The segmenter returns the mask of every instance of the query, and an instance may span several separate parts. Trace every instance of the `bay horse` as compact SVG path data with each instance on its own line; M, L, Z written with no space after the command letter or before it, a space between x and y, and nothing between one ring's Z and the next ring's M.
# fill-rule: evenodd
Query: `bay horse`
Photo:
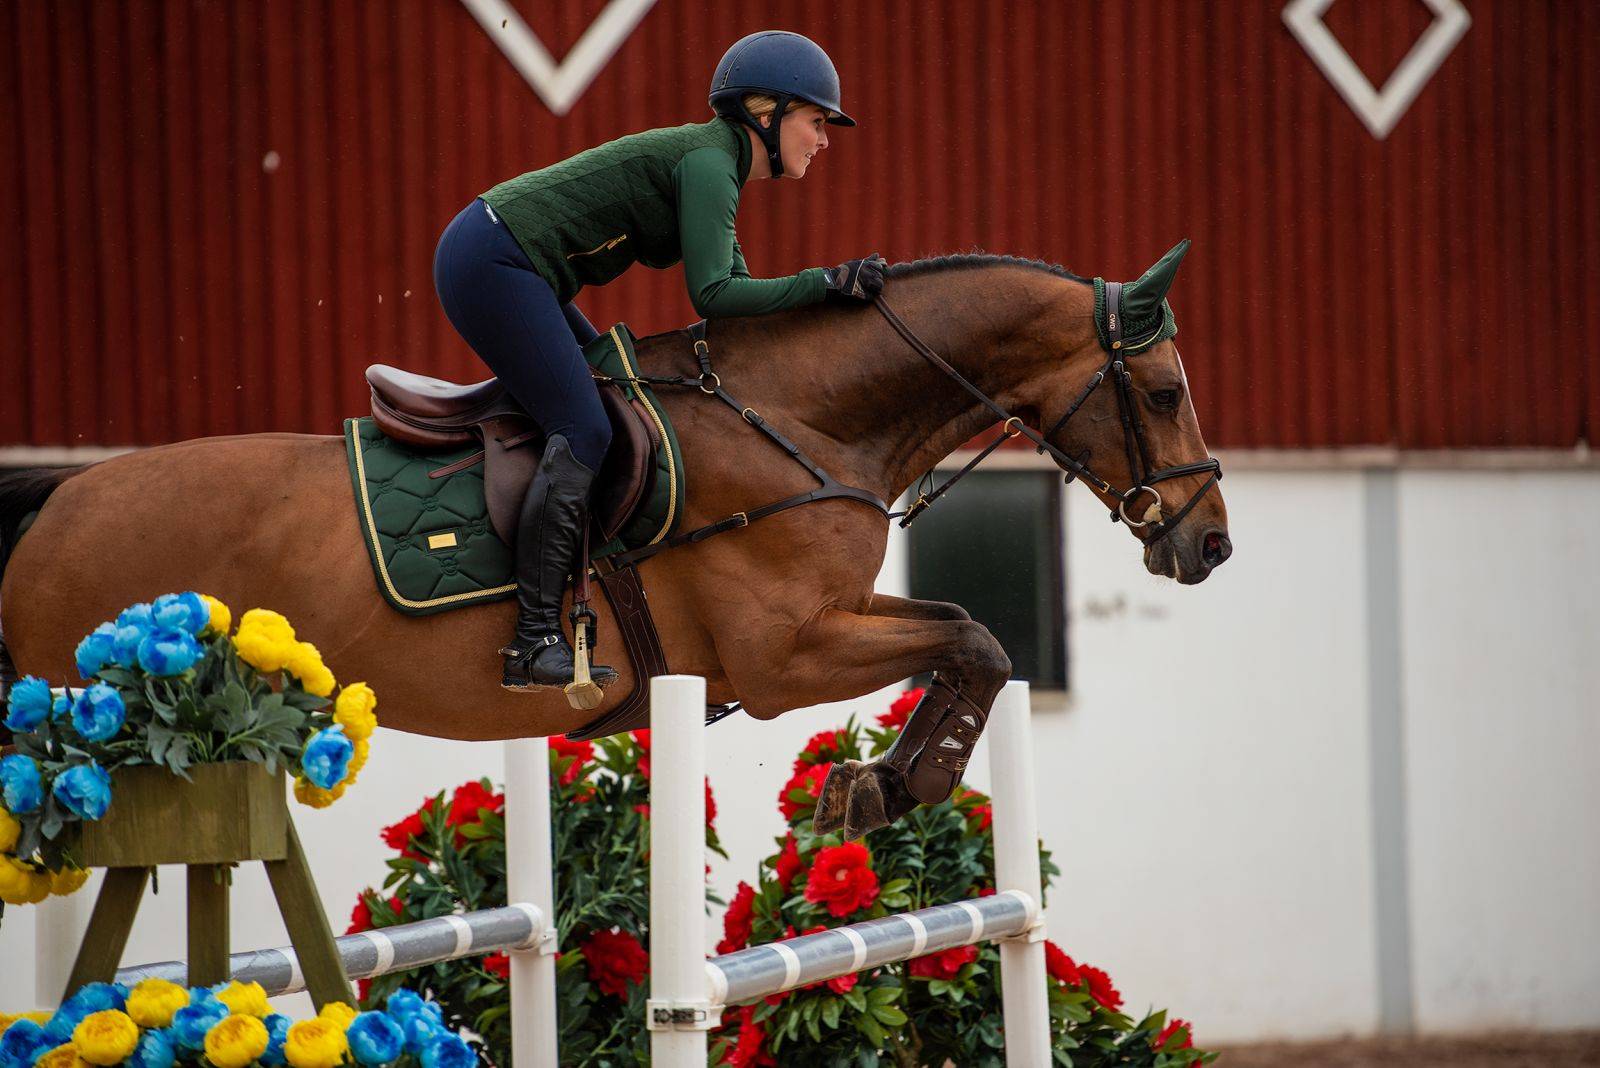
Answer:
M187 588L216 596L238 612L261 605L283 613L343 679L367 681L379 696L384 726L465 741L567 733L615 705L633 684L625 658L611 658L623 675L595 712L575 712L559 689L515 694L499 687L499 648L516 608L509 600L415 618L388 607L375 585L358 525L342 436L265 433L180 441L69 470L17 472L0 481L0 634L19 673L76 683L72 652L82 636L129 604ZM922 473L997 420L994 410L912 347L918 339L964 379L1050 445L1059 466L1094 468L1082 481L1112 512L1123 511L1150 573L1198 583L1231 553L1225 508L1197 421L1177 349L1169 337L1121 360L1104 339L1095 283L1039 261L972 253L893 265L882 295L913 333L903 337L870 306L825 306L707 324L720 379L833 477L893 503ZM884 514L854 499L831 499L782 512L742 529L655 555L639 567L671 670L705 677L709 702L739 701L758 720L816 704L853 699L918 674L934 671L936 684L906 727L920 747L863 767L836 767L818 812L818 830L843 825L852 838L952 789L1012 664L996 639L959 606L874 592L888 537ZM689 390L658 392L681 441L687 493L681 530L810 489L814 478L727 407ZM642 339L636 347L643 374L696 375L689 339L678 331ZM1145 475L1165 465L1169 498L1189 500L1180 523L1164 512ZM924 765L921 789L908 781L906 763L929 740L956 755ZM599 601L598 647L624 648L608 606ZM1143 525L1118 485L1151 494ZM1139 281L1163 309L1175 261L1155 292ZM20 539L13 533L25 512L39 514Z

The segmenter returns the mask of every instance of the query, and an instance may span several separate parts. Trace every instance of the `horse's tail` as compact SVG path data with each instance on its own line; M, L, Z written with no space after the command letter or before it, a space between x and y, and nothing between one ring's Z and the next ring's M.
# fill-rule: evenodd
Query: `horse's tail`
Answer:
M39 510L58 486L84 469L83 467L67 468L34 468L0 473L0 575L4 572L5 565L20 538L23 522Z

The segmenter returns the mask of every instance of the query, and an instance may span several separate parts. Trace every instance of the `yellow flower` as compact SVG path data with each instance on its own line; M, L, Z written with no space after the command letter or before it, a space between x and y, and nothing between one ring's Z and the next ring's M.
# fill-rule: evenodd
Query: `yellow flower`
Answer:
M75 892L83 886L89 876L89 872L85 869L68 867L50 874L50 893L59 896L66 896Z
M91 1063L80 1057L77 1049L74 1044L70 1042L56 1047L32 1062L34 1068L83 1068Z
M236 980L216 995L217 999L227 1006L231 1013L262 1018L270 1014L271 1010L263 987L257 982L241 983Z
M227 605L214 597L204 594L199 594L201 599L209 609L209 621L207 626L202 632L202 636L208 636L227 633L231 625L231 612Z
M341 1001L328 1002L321 1010L318 1018L332 1022L342 1030L348 1030L349 1025L355 1018L358 1013L357 1009L349 1004Z
M49 895L51 883L50 876L10 855L0 855L0 901L13 905L36 904Z
M206 1033L204 1045L207 1060L217 1068L246 1068L263 1055L269 1046L270 1038L267 1028L255 1015L236 1015L223 1019ZM265 1008L264 994L262 1001Z
M92 1065L118 1065L131 1056L139 1041L139 1028L127 1014L118 1010L106 1010L93 1013L84 1018L73 1031L72 1040L78 1056Z
M310 807L319 809L326 808L343 796L346 786L342 781L331 790L323 790L302 777L297 777L294 786L294 794L297 800Z
M334 721L344 727L346 735L354 741L359 741L370 737L377 724L375 713L376 697L370 687L364 681L344 685L335 701Z
M20 824L2 804L0 804L0 853L8 853L14 849L20 836L21 828Z
M308 642L297 642L285 663L286 669L297 677L307 692L319 697L327 697L332 694L336 681L331 671L326 667L316 646Z
M159 979L146 979L134 985L127 998L127 1013L139 1026L150 1029L164 1028L170 1025L176 1011L187 1006L191 997L185 988L171 982Z
M297 1022L289 1028L284 1050L287 1061L294 1068L338 1068L349 1046L343 1028L336 1020L320 1017L316 1019Z
M353 747L354 751L345 776L340 785L344 786L353 785L356 781L358 774L365 765L369 755L370 741L364 738L355 741Z
M241 619L238 631L233 640L240 657L260 672L280 671L294 653L297 644L293 628L280 613L258 608L247 611Z

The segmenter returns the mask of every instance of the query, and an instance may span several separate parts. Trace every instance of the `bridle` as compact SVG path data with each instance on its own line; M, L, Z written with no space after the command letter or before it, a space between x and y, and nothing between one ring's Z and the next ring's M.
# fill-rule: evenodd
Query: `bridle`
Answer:
M903 528L1006 440L1021 434L1036 445L1036 453L1048 453L1066 472L1067 484L1077 477L1119 502L1109 517L1141 532L1141 541L1150 546L1173 531L1222 477L1219 459L1215 458L1154 470L1149 464L1149 450L1133 393L1131 374L1124 363L1125 355L1142 351L1156 340L1164 328L1160 322L1148 336L1125 345L1121 307L1123 283L1104 282L1105 314L1103 347L1108 356L1051 429L1041 436L977 388L916 336L879 295L873 304L906 342L1004 421L1002 433L956 474L928 493L921 493L899 522ZM1049 442L1108 377L1114 382L1128 465L1135 483L1126 490L1118 490L1088 467L1085 456L1073 457ZM1155 487L1158 482L1210 472L1210 476L1172 517L1161 518L1162 497ZM1129 515L1129 506L1146 493L1153 499L1141 519Z
M741 403L724 386L712 367L705 320L687 328L700 369L699 377L630 375L620 379L637 387L642 384L691 387L726 404L808 470L821 486L603 559L612 570L636 564L670 548L699 542L797 506L835 498L851 499L878 510L904 528L1007 439L1020 435L1034 443L1039 454L1048 453L1066 472L1066 483L1077 477L1119 502L1109 517L1136 530L1147 547L1172 532L1222 476L1217 458L1156 470L1149 468L1147 447L1124 357L1144 350L1162 336L1163 323L1140 341L1123 343L1121 301L1123 283L1096 282L1104 285L1106 308L1102 346L1107 351L1107 362L1097 370L1050 431L1041 436L971 383L925 343L894 313L880 293L871 303L910 346L1003 420L1003 432L955 475L918 496L907 510L894 512L870 490L840 483L753 409ZM1115 385L1129 467L1135 484L1121 492L1094 472L1082 458L1074 458L1046 440L1058 432L1109 376ZM1154 487L1158 482L1209 472L1210 476L1173 517L1161 518L1162 497ZM1144 493L1153 498L1143 517L1135 520L1127 510ZM610 377L595 373L596 380L613 381Z

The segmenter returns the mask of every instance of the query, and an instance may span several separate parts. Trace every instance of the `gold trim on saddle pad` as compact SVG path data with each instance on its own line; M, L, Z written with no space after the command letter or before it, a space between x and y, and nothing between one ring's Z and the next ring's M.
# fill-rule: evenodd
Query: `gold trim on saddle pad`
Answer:
M614 325L609 332L628 379L633 386L637 398L641 401L657 427L662 449L666 457L669 480L669 493L668 508L665 519L659 531L647 544L654 544L662 540L673 527L678 493L674 458L670 439L663 421L652 404L646 392L637 381L638 372L629 359L627 350L618 331L618 326Z

